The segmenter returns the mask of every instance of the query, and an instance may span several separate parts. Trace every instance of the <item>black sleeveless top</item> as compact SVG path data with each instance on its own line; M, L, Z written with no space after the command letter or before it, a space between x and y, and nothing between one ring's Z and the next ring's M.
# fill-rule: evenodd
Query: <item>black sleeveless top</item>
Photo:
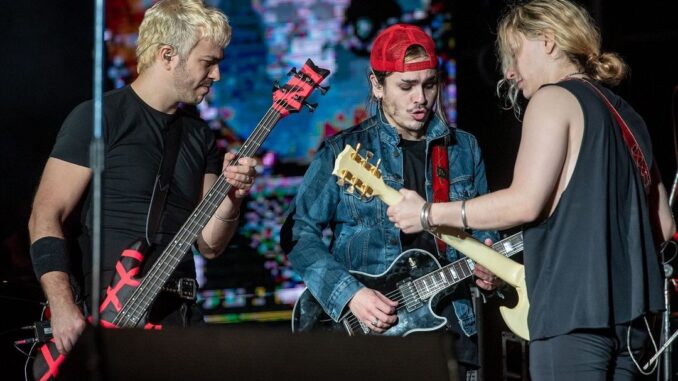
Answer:
M621 130L605 104L587 83L574 79L554 84L572 93L577 99L583 111L584 129L580 151L573 174L554 212L550 217L527 226L524 232L524 244L527 290L530 301L528 321L531 339L545 338L567 333L579 328L603 328L630 321L649 311L657 311L663 309L662 278L650 224L646 199L641 178L624 142ZM650 168L652 166L651 141L644 121L626 102L608 89L598 86L625 120L643 152Z

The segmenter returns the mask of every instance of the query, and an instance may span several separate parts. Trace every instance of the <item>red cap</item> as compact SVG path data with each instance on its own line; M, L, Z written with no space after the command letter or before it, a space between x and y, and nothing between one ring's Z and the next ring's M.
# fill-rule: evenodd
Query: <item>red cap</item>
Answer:
M429 69L433 69L437 67L437 56L435 52L435 44L430 36L417 26L406 24L395 24L380 32L374 41L371 52L370 59L370 63L373 70L385 72L398 72L415 71ZM429 58L429 60L405 64L404 60L407 49L413 45L421 45L426 52Z

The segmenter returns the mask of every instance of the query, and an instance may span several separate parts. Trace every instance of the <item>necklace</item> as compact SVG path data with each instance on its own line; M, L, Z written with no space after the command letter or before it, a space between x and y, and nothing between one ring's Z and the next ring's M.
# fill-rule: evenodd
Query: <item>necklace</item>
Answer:
M586 74L580 71L575 71L577 72L573 72L562 77L558 82L562 81L571 77L575 75L582 74Z

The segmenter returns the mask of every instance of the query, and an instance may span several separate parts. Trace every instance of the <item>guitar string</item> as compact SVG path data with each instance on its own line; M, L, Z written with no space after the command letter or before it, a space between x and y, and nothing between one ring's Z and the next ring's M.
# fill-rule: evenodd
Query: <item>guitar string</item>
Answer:
M242 149L231 163L236 163L241 157L250 155L259 148L264 139L267 137L271 130L269 127L272 127L280 118L281 113L273 111L275 110L271 106L264 116L258 126L264 128L256 128L254 133L243 145L244 149ZM134 308L133 302L142 294L142 291L145 291L144 283L143 280L141 285L135 289L127 304L124 306L114 319L114 324L118 324L127 316L131 316L133 320L137 320L142 317L138 315L139 309L143 309L142 313L145 313L146 308L138 307L140 308ZM225 197L225 191L230 191L230 185L222 174L217 180L212 188L208 193L210 194L219 193L221 197ZM284 107L289 106L288 99L299 91L303 91L305 88L296 84L289 87L282 98L276 102ZM154 268L159 268L163 266L155 267L155 265L144 279L149 279L146 284L152 280L155 280L154 284L158 283L160 276L156 276L157 272L163 271L166 269L160 269L157 271L153 271ZM180 250L182 245L177 245L175 241L179 241L179 235L187 235L189 234L181 234L184 230L183 226L176 238L170 245L173 246L170 250L178 246ZM207 204L216 211L217 203L216 208L214 203L206 197L204 200L208 200L204 204ZM195 215L201 214L201 207L203 203L201 203L196 210ZM176 261L177 265L181 258L174 260L170 257L168 264ZM190 226L190 220L186 230L193 230L196 226ZM253 147L248 144L250 141L254 141L256 148L250 149ZM160 289L162 285L159 285L154 288ZM307 85L314 87L313 85L306 82ZM201 217L205 217L204 213L202 213ZM212 191L217 188L214 193ZM123 312L127 309L127 313ZM137 322L133 322L136 326ZM196 234L195 232L189 235ZM247 152L251 150L252 152ZM175 267L176 265L171 266Z
M509 237L496 243L492 247L506 257L510 256L521 251L523 247L522 233L517 233ZM385 296L399 303L396 308L399 310L406 306L411 302L421 299L414 295L410 297L404 297L400 291L401 290L395 290L385 295ZM362 327L363 323L351 312L347 318L350 326L353 328ZM436 289L426 291L435 294L448 286L441 286ZM502 250L505 246L505 242L511 243L512 249L509 251ZM450 267L446 266L425 276L426 278L436 272L442 272L447 268L452 268ZM457 280L456 282L464 280L472 275L472 270L468 275L464 273L464 276ZM461 259L459 262L455 262L449 265L453 266L458 263L462 263L465 259ZM412 281L413 283L422 278ZM400 304L405 300L405 304ZM396 299L393 297L399 297Z
M472 271L470 267L467 263L468 258L464 258L432 272L423 277L414 280L413 283L421 283L422 278L428 278L435 277L438 273L448 281L451 276L454 283L465 279L472 275ZM518 233L493 245L493 249L505 256L509 256L517 252L522 251L522 241L519 236L522 233ZM448 286L441 284L440 285L429 290L424 281L425 287L429 293L436 293ZM509 251L505 250L505 242L511 242L514 241L519 241L511 246L513 249ZM390 294L384 295L390 298L397 295L397 289ZM465 264L468 269L468 271L463 267ZM449 272L454 269L454 273ZM456 275L454 274L462 274L462 276Z

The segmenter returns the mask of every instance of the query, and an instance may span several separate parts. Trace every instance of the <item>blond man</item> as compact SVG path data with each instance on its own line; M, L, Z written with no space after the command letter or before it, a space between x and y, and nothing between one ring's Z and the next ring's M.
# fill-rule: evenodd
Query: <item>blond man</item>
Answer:
M103 104L105 167L103 175L102 230L102 289L106 287L112 276L115 264L125 247L143 236L155 248L143 268L148 269L222 172L235 189L223 202L198 236L197 248L204 257L211 258L220 254L235 232L240 206L253 181L255 160L242 157L236 165L226 166L235 156L229 153L221 166L212 132L200 118L182 105L194 105L202 101L214 83L220 79L219 63L231 36L231 29L225 14L196 0L162 0L148 10L140 27L137 53L139 76L131 85L106 93ZM74 301L72 275L82 271L86 293L79 296L86 301L91 291L91 188L92 170L90 166L88 146L92 136L92 101L87 101L76 107L64 122L43 173L35 198L29 225L34 269L47 296L52 313L51 323L57 348L62 353L68 353L85 325L84 314ZM168 129L181 125L178 155L161 221L155 234L148 235L147 220ZM149 317L152 322L185 326L202 322L200 312L194 303L178 299L176 295L161 293L151 308ZM68 251L63 228L64 221L81 204L81 232L78 238L79 249L82 253L82 263L75 263ZM193 260L189 252L178 266L172 278L196 278Z

